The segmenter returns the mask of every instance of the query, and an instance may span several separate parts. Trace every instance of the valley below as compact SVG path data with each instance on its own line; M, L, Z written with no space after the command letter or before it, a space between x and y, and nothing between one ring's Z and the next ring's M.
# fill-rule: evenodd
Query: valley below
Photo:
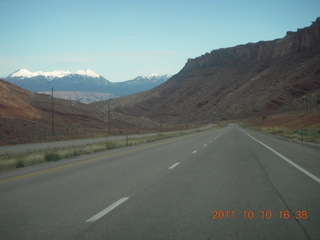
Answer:
M7 145L47 141L98 137L131 133L140 133L157 132L186 129L221 122L243 122L250 126L256 126L267 131L274 128L290 129L297 132L302 129L317 133L309 140L318 142L320 98L320 17L311 26L292 32L288 32L284 38L241 45L215 50L193 59L188 59L184 67L175 75L166 77L155 75L145 78L140 77L121 84L129 89L123 97L114 98L116 93L93 91L95 89L111 89L116 86L99 75L88 69L71 74L70 72L32 73L27 70L21 70L11 75L9 81L0 80L0 107L0 145ZM56 74L54 98L50 97L50 89L43 94L28 91L14 84L19 82L20 86L38 80ZM131 94L137 85L155 84L156 80L162 83L149 90ZM67 89L79 81L85 85L77 89ZM66 94L87 103L72 100L66 100ZM89 86L92 88L90 93L82 91ZM53 84L53 80L47 79L47 83ZM106 97L111 99L101 100Z

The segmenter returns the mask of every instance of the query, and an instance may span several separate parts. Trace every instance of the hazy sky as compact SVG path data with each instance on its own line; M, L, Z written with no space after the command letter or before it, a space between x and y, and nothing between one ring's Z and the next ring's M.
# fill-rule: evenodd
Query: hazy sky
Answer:
M89 68L113 82L128 80L140 75L149 75L153 73L166 74L174 74L181 70L188 58L192 58L202 55L215 49L229 47L250 42L257 42L261 40L271 40L284 37L287 31L295 31L299 28L310 26L315 19L320 16L320 0L159 0L0 0L0 76L6 76L21 68L25 68L31 71L42 71L67 70L74 72L79 69Z

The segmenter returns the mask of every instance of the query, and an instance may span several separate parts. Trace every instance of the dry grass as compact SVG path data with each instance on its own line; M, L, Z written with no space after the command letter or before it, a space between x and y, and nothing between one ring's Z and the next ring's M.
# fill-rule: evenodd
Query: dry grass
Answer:
M320 143L320 112L315 111L313 112L307 112L309 113L302 112L294 116L289 113L284 113L277 115L268 116L267 118L259 119L252 119L244 121L244 125L254 130L261 131L280 136L286 138L298 141Z
M82 146L62 148L58 148L50 150L36 151L27 152L22 154L9 154L0 156L0 171L3 171L16 168L23 167L31 165L48 161L57 161L63 159L71 158L77 156L96 152L109 150L123 147L130 146L147 143L173 137L181 136L181 133L176 133L172 134L160 134L153 136L141 138L133 139L128 139L128 143L126 140L112 141L108 141L90 144Z
M81 155L114 149L123 147L127 146L131 146L153 142L160 140L195 133L199 130L195 130L193 131L172 133L166 134L159 134L152 136L141 138L129 138L128 141L124 140L114 141L107 141L80 146L63 148L59 148L48 150L44 150L32 151L20 154L14 154L0 155L0 171L3 171L16 168L28 166L39 163L50 161L58 161L64 159L75 157ZM219 128L223 128L227 126L226 122L225 124L218 124L213 126L205 131Z
M283 137L289 139L306 142L320 143L320 129L307 128L297 129L299 128L294 128L294 129L276 126L272 127L249 126L248 125L246 126L252 129L252 130L265 132L271 134L272 134Z

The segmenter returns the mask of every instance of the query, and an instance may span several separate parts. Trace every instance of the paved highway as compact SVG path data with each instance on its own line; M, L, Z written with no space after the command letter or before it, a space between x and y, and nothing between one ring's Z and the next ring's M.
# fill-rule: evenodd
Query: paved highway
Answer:
M143 145L92 154L58 162L41 164L0 174L0 235L2 240L17 239L47 240L82 239L217 239L320 239L320 155L318 149L292 143L267 135L256 133L241 129L235 124L231 124L227 128L214 130Z

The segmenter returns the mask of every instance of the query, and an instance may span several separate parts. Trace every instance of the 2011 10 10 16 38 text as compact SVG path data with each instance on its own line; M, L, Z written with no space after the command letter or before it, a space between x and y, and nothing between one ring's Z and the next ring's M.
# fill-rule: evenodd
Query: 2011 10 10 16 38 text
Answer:
M215 210L211 212L213 214L211 218L215 220L230 219L268 219L277 218L286 220L289 219L304 219L302 220L308 219L309 215L308 211L304 210L297 210L292 212L288 210L273 211L269 210L263 210L259 211L247 210L240 212L225 210Z

